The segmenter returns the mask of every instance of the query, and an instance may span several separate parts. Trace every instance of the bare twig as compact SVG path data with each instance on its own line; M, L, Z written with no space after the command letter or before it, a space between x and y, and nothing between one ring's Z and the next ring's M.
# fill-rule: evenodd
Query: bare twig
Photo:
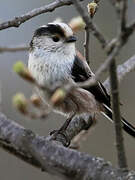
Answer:
M113 61L112 62L109 67L110 77L111 92L112 98L112 102L113 116L115 128L116 141L117 153L118 164L120 168L123 168L127 169L127 162L125 153L124 142L122 131L121 117L120 113L120 109L119 105L120 103L119 98L119 94L118 83L116 69L116 64L115 60Z
M84 11L80 3L78 3L80 2L76 0L72 0L72 1L74 4L78 12L82 17L87 26L87 29L88 27L93 34L99 41L100 42L102 47L104 48L107 44L107 42L104 37L96 26L94 23L93 25L93 23L89 17L86 11Z
M30 48L28 46L24 44L24 45L8 46L2 46L4 47L0 46L0 53L9 52L13 52L22 51L26 51Z
M4 22L0 24L0 30L1 30L12 27L18 27L23 23L34 17L44 13L51 12L55 10L57 8L64 6L71 5L72 3L72 1L70 0L58 0L54 1L54 2L47 5L43 6L39 8L34 9L31 11L26 13L26 14L16 17L11 20Z

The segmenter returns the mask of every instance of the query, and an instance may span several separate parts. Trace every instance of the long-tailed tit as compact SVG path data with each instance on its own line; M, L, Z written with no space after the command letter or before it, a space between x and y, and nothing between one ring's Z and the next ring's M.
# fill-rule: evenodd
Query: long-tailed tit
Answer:
M29 59L28 66L31 73L38 83L44 86L49 89L42 93L42 99L46 101L49 105L50 92L49 91L54 84L60 84L62 85L70 82L74 83L86 81L94 75L87 63L87 62L79 57L76 50L75 45L76 38L73 34L72 30L67 24L63 23L59 23L55 22L56 23L50 23L46 25L39 27L35 32L30 45ZM69 92L64 101L56 106L55 109L56 110L63 113L67 115L86 113L95 114L100 112L108 118L112 120L112 112L110 102L110 97L107 92L103 85L99 81L96 85L85 88L76 88ZM123 124L123 128L126 132L135 137L135 128L131 125L123 118L121 118L122 124Z

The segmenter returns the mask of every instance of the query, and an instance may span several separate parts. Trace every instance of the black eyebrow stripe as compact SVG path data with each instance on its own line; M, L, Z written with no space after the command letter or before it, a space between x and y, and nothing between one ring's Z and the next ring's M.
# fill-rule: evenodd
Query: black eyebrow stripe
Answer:
M39 36L51 34L53 35L54 34L58 34L62 37L66 36L64 34L64 32L59 25L49 24L47 26L38 28L35 32L34 35L35 36Z

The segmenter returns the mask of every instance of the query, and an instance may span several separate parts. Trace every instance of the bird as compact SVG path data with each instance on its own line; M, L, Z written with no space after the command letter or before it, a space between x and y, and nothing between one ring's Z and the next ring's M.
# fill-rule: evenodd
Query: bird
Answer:
M54 84L66 85L64 84L70 83L77 84L75 83L83 82L95 76L85 59L81 57L76 48L75 43L77 39L74 34L71 28L68 24L61 22L52 22L45 25L41 26L35 30L34 34L30 43L29 57L28 64L28 68L31 74L40 85L46 87L45 91L38 90L39 95L44 102L49 105L50 104L51 90ZM101 113L106 117L113 122L113 112L111 108L111 101L110 96L105 88L102 83L98 81L97 83L92 86L87 87L83 88L78 87L73 89L67 95L61 103L56 104L53 108L54 111L61 113L67 117L65 124L56 132L64 132L68 126L70 122L75 115L79 115L83 113L88 113L92 115ZM135 137L135 127L133 126L122 117L121 118L122 126L125 131L132 136ZM69 141L68 145L71 143Z

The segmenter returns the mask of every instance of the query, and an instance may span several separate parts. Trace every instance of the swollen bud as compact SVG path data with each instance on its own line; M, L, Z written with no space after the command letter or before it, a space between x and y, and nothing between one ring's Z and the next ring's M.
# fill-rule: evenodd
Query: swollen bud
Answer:
M50 100L53 105L56 105L62 102L64 99L66 95L66 93L64 89L60 88L56 90L52 96Z
M30 99L31 103L36 107L40 107L42 105L41 98L35 94L33 94Z
M73 32L76 32L84 30L86 25L85 24L85 23L82 18L82 17L79 16L77 17L72 18L70 22L68 23L71 28L72 28Z
M24 62L19 61L15 63L13 67L14 72L15 72L24 79L32 83L36 82L35 81L34 78L33 78L28 70L29 69L25 66L26 65L22 63Z
M96 4L98 3L92 2L87 5L88 11L88 12L90 15L92 19L95 14L97 10L98 5Z
M12 100L13 104L17 109L18 110L23 114L26 115L28 113L27 109L27 105L28 105L27 101L25 97L22 93L19 93L15 95Z

